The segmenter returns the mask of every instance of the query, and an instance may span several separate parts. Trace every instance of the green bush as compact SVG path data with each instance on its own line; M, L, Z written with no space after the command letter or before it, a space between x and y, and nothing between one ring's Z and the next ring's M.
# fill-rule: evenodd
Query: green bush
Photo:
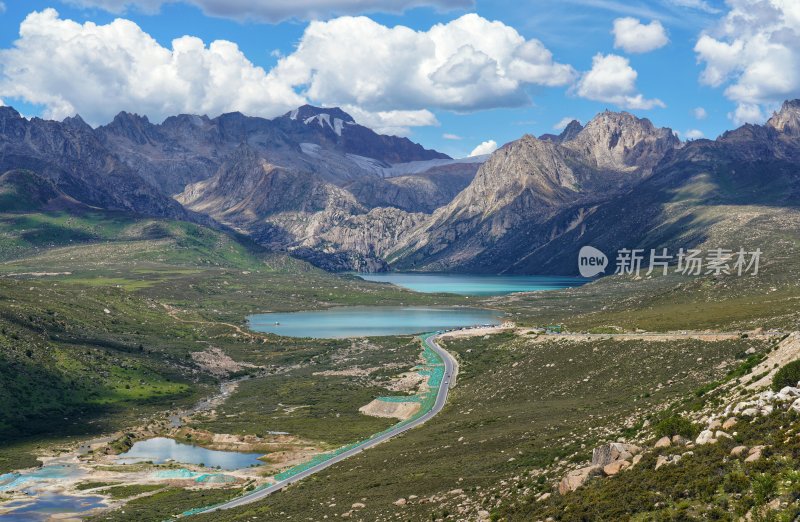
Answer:
M660 437L666 436L671 437L675 435L679 435L691 439L695 437L699 431L697 427L690 421L679 415L672 415L659 421L654 427L656 435Z
M800 378L800 359L787 364L778 370L773 378L772 387L775 392L786 386L796 387Z

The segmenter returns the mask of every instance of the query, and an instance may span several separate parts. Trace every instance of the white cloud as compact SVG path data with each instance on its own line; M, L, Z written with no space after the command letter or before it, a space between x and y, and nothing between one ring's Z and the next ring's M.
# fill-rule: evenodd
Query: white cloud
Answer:
M208 15L239 20L250 20L272 22L278 22L289 19L300 19L304 20L323 19L338 15L355 14L371 12L399 13L411 8L423 6L431 6L441 10L473 7L474 0L71 0L66 1L71 4L83 7L93 7L119 14L133 8L149 13L157 12L162 5L170 3L182 3L196 6Z
M479 156L483 155L490 154L499 148L495 140L488 140L483 142L473 149L469 156L470 157Z
M83 24L61 19L54 9L30 13L20 25L20 36L11 49L0 50L0 96L21 98L28 102L45 106L44 117L59 119L79 112L91 124L105 123L120 110L136 111L159 121L166 116L178 113L218 114L238 110L252 115L275 116L304 102L304 98L250 62L234 43L221 40L212 42L207 46L198 38L186 36L173 40L171 49L163 47L134 23L120 18L106 25Z
M455 134L447 133L445 133L441 136L445 139L450 140L460 140L464 139L460 136Z
M6 10L6 6L4 2L0 1L0 14L3 14Z
M743 103L739 103L736 107L735 111L728 113L728 117L737 125L742 125L746 123L761 124L768 118L765 113L758 104Z
M592 69L583 74L573 90L579 96L592 100L610 103L629 109L650 109L656 107L666 107L660 99L646 99L642 94L637 93L636 84L638 73L631 67L627 58L612 54L606 55L598 54L593 57Z
M736 103L737 107L729 116L737 123L763 121L765 110L785 99L800 97L800 4L795 0L728 0L729 10L714 29L701 35L694 48L699 62L706 65L700 77L701 83L715 87L725 86L725 96Z
M697 129L690 129L685 132L685 137L688 139L699 139L704 137L705 136L703 132Z
M693 109L693 114L695 118L699 120L703 120L707 118L707 112L705 108L701 107L697 107Z
M572 67L554 62L551 53L537 40L526 40L514 29L499 22L492 22L472 13L445 24L437 24L427 31L416 31L404 26L387 27L365 17L344 17L325 22L312 22L307 28L295 52L280 61L272 73L283 82L302 90L311 99L339 105L352 104L371 111L388 110L409 110L431 107L465 111L505 106L518 106L530 102L523 86L527 84L551 86L569 84L575 75Z
M556 123L553 127L554 130L563 130L570 123L574 120L576 120L576 118L570 117L564 117Z
M614 48L620 48L629 53L645 53L657 49L666 45L669 41L667 34L661 22L655 20L648 24L643 24L639 19L629 17L614 19L612 34L613 33L615 37Z
M354 105L343 105L341 108L351 115L358 123L371 128L379 133L390 135L407 136L411 134L411 127L439 125L438 121L434 114L425 109L419 110L401 110L381 111L371 112Z
M0 50L0 96L45 105L44 117L59 119L79 112L91 124L105 123L121 110L144 114L156 121L177 113L218 114L231 111L266 117L276 116L306 102L344 108L359 121L382 132L404 135L413 127L439 124L430 109L471 110L529 104L526 85L552 86L569 84L577 73L568 65L556 63L551 54L538 40L527 40L511 27L470 14L422 32L402 26L386 27L365 17L347 17L309 24L294 52L279 59L277 66L268 72L250 62L234 42L219 40L206 44L196 37L183 36L166 48L130 20L118 19L105 25L61 19L53 8L29 14L20 26L20 36L10 49Z

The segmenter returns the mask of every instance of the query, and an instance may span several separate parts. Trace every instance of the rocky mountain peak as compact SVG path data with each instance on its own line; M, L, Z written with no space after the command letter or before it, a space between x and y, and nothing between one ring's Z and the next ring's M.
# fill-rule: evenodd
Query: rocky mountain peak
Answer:
M783 103L781 109L777 112L768 120L766 125L773 128L778 131L791 136L800 136L800 98L793 100L788 100Z
M65 118L62 122L65 126L76 129L83 130L87 130L92 131L91 127L85 122L79 114L74 115L76 116Z
M606 110L595 117L571 139L563 145L594 159L599 169L615 171L637 169L649 172L668 150L679 147L681 143L670 128L656 128L649 119L637 117L627 112L613 112Z
M577 120L572 120L563 130L558 137L560 142L570 141L578 135L584 128L582 124Z
M0 121L12 119L23 119L19 112L12 107L8 106L0 106Z
M294 120L304 121L308 124L308 120L314 119L327 114L328 119L339 119L344 122L355 123L355 120L347 113L340 108L336 107L330 107L326 108L322 107L318 107L307 104L285 114L284 116Z
M146 144L154 140L155 129L147 117L123 111L114 117L111 123L103 127L106 132L127 138L131 141L142 145Z
M537 139L544 141L548 141L556 143L562 143L570 140L577 136L583 128L583 126L578 120L572 120L562 131L559 135L549 134L543 134Z

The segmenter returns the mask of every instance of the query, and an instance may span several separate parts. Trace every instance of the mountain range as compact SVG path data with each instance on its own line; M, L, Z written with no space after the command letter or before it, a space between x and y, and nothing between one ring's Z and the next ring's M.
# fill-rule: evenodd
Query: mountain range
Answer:
M800 207L800 100L787 101L765 125L746 125L712 140L681 141L673 131L627 113L605 111L583 125L573 120L559 135L523 136L487 156L456 160L403 138L381 135L361 125L341 109L304 106L272 120L232 113L213 118L180 114L155 125L145 117L122 112L107 125L92 129L78 115L60 122L24 118L11 107L0 107L0 173L3 186L36 187L37 197L13 201L0 198L0 204L16 211L56 207L73 211L94 207L204 223L241 233L274 250L286 251L329 270L405 270L574 274L577 251L586 243L610 252L620 248L691 247L713 238L733 241L745 234L749 223L775 219L775 212Z

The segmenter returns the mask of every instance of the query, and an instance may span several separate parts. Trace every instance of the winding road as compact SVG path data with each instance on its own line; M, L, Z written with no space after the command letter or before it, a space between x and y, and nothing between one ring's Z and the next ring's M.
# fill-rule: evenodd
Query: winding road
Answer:
M433 407L427 412L418 418L408 423L400 425L362 443L346 451L297 474L263 489L258 490L225 503L194 513L194 514L207 513L235 508L256 502L290 485L346 459L421 425L439 413L445 405L450 387L453 385L457 368L457 364L454 358L437 344L436 338L442 333L437 331L435 334L425 335L421 337L424 343L440 356L444 364L444 376Z

